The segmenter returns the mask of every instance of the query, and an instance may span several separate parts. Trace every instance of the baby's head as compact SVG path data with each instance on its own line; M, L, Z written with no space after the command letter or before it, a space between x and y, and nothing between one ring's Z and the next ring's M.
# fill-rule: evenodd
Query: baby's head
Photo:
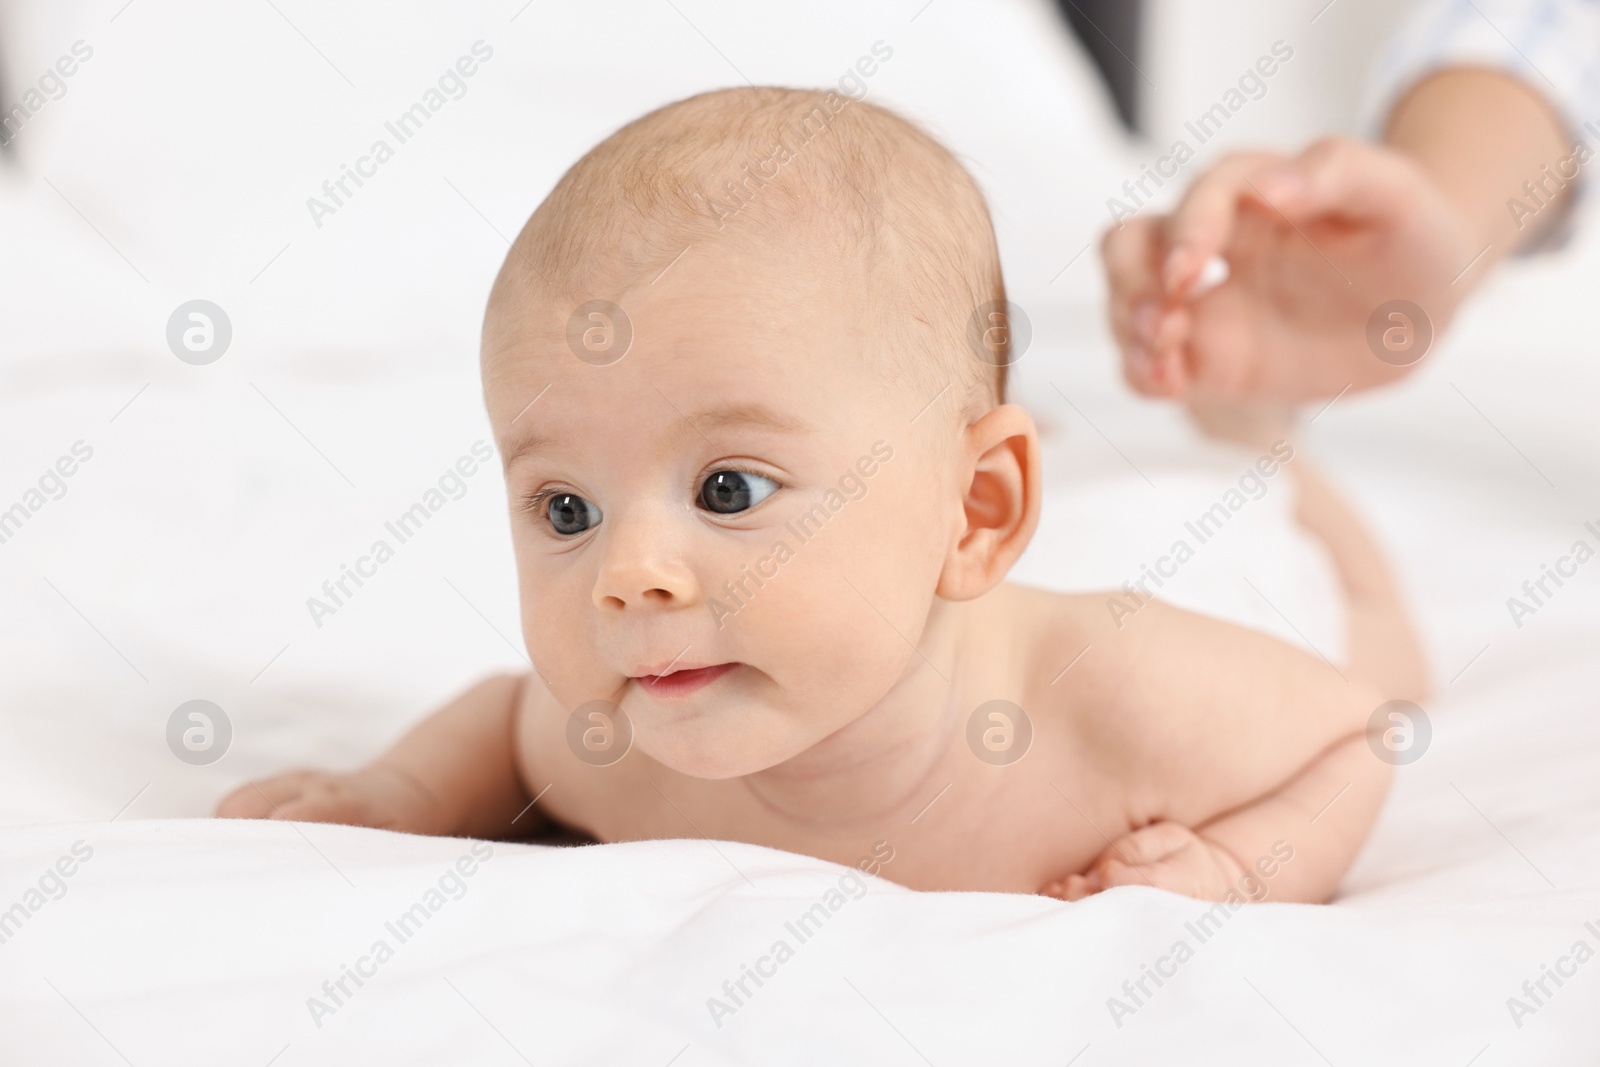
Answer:
M535 666L566 708L601 698L622 706L642 752L683 772L713 779L756 772L795 757L859 718L894 689L934 670L913 645L952 602L973 599L997 585L1030 538L1038 516L1038 456L1032 421L1005 398L1005 299L992 227L981 192L956 158L916 127L882 108L827 92L755 88L706 93L653 112L614 133L571 168L523 228L494 284L483 329L482 368L486 401L507 472L525 637Z

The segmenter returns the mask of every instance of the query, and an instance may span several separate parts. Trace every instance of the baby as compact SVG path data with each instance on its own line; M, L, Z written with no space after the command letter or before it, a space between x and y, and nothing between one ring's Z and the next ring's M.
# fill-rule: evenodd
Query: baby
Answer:
M1003 581L1034 532L1040 509L1040 450L1033 421L1005 398L1005 291L983 194L950 152L893 112L832 93L752 87L707 93L650 113L607 138L569 170L519 234L489 296L481 347L483 388L507 480L530 673L484 680L414 728L371 765L347 774L304 770L245 785L220 803L219 815L341 822L425 834L502 838L562 830L604 841L696 837L757 843L869 869L915 889L1041 892L1071 900L1111 886L1145 884L1208 899L1328 900L1365 837L1385 796L1389 768L1366 744L1367 719L1385 699L1420 695L1421 662L1383 561L1350 513L1299 461L1301 519L1325 540L1350 596L1351 660L1343 669L1265 635L1154 602L1114 619L1103 594L1059 595ZM1264 472L1295 454L1290 443L1255 438Z

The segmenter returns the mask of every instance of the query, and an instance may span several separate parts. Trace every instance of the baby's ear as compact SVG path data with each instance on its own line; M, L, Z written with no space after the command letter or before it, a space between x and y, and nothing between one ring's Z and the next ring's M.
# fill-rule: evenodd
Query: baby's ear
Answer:
M1041 477L1040 454L1036 428L1030 416L1019 405L1007 404L995 407L965 428L961 448L962 475L965 485L962 530L949 549L935 594L947 600L968 600L984 594L1000 582L1027 545L1036 529L1041 504L1040 485Z

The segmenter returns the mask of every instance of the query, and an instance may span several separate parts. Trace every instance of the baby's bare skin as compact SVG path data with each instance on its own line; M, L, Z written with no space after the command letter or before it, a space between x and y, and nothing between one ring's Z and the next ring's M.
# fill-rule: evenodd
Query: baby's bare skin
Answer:
M770 794L760 775L712 781L683 774L634 749L607 767L580 758L567 737L570 716L535 675L495 678L471 690L375 764L350 776L303 772L244 787L225 802L222 814L348 822L414 832L512 837L553 822L603 841L702 837L758 843L852 865L885 842L895 858L880 873L912 888L1050 893L1072 899L1111 885L1146 884L1208 899L1238 896L1315 901L1328 897L1382 800L1387 767L1371 758L1362 729L1376 698L1370 689L1340 679L1332 668L1273 639L1154 602L1118 630L1099 595L1067 596L1006 584L967 606L948 645L951 660L925 665L952 678L916 747L883 763L799 782L780 774ZM1034 735L1023 758L999 766L977 759L966 735L968 707L1005 693L1028 712ZM463 795L432 795L419 781L448 784L456 776L493 809L466 810ZM1284 756L1308 768L1291 780L1281 779ZM1245 879L1248 868L1274 871L1270 878ZM1311 821L1342 790L1337 807ZM516 759L509 782L504 752ZM1272 693L1299 695L1278 705ZM1203 709L1231 709L1214 720Z
M347 777L304 772L247 786L222 803L220 814L339 821L414 832L502 837L533 832L547 819L603 841L690 837L754 842L852 865L884 841L894 852L882 874L913 888L1053 893L1070 898L1119 884L1146 884L1221 900L1265 857L1293 853L1265 883L1273 899L1320 900L1331 894L1382 801L1387 768L1368 753L1362 731L1382 696L1355 678L1269 637L1153 602L1115 626L1104 595L1067 596L1004 584L973 600L939 604L891 694L792 758L742 774L705 778L653 757L638 741L618 762L599 767L580 758L569 737L569 719L583 701L561 702L538 675L491 679L433 717L372 766ZM1022 759L999 766L980 759L968 740L968 719L980 705L1000 698L1023 708L1034 733ZM685 698L646 697L638 680L604 696L625 706L649 698L659 716L693 715L697 703L756 668L742 665ZM864 605L862 624L887 625ZM1338 803L1313 824L1310 818L1338 795ZM707 634L716 633L708 614L698 620Z
M635 751L609 767L592 767L574 754L566 739L569 715L535 678L524 684L514 726L521 778L547 816L606 841L695 836L754 842L852 865L878 841L889 842L896 858L883 874L913 888L1034 892L1089 868L1113 841L1129 854L1151 843L1193 851L1162 870L1140 869L1115 884L1144 882L1219 900L1281 838L1298 856L1273 882L1274 895L1293 897L1304 886L1317 898L1333 887L1325 884L1334 835L1374 816L1386 776L1365 747L1363 730L1374 699L1367 689L1343 682L1331 668L1270 638L1160 604L1151 604L1119 632L1110 621L1103 595L1068 596L1007 584L968 606L953 623L948 657L922 669L951 676L946 699L929 708L928 728L913 750L878 771L864 767L802 784L784 779L769 795L762 775L708 781L679 773ZM1206 831L1210 846L1186 832L1284 786L1281 758L1302 766L1343 745L1330 764L1366 779L1339 819L1308 820L1350 780L1316 775L1288 795L1311 805L1300 820L1270 824L1278 838L1256 840L1253 826L1219 824ZM966 736L969 712L998 693L1027 710L1034 736L1023 759L999 767L976 758ZM1306 695L1290 705L1261 698L1277 684Z
M761 222L780 194L771 190L734 220L740 239L708 236L602 294L624 308L633 343L618 360L581 359L568 330L578 300L549 292L539 234L560 222L536 214L501 270L483 330L484 395L505 467L530 674L486 680L418 725L369 767L349 775L301 772L246 785L221 802L219 815L347 822L424 833L514 838L556 824L605 841L687 837L751 842L851 864L876 855L882 875L919 889L1043 892L1070 899L1122 884L1150 885L1211 899L1327 900L1362 842L1382 801L1389 769L1367 749L1363 731L1374 708L1421 685L1398 596L1365 532L1317 478L1303 479L1301 518L1328 546L1351 597L1354 661L1340 669L1274 638L1150 601L1131 617L1113 618L1105 595L1062 596L1003 582L1037 526L1041 477L1036 428L1020 406L996 402L991 367L962 346L967 309L902 303L928 272L920 259L876 264L870 276L894 290L895 303L864 281L852 231L806 241L849 205ZM921 219L982 221L946 238L967 253L993 239L962 175L913 139L904 150L939 179L894 190L895 197L947 196ZM628 754L603 767L581 740L599 707L632 732ZM1021 727L1024 714L1033 734L1008 762L982 741ZM586 222L555 243L578 265L593 228ZM883 249L916 222L887 198L876 211L900 215ZM1022 711L988 720L996 700Z

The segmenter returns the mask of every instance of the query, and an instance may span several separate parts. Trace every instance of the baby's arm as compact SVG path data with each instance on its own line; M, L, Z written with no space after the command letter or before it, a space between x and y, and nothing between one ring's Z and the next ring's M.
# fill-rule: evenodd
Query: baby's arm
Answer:
M1107 847L1086 872L1046 886L1046 894L1074 901L1103 889L1126 885L1147 885L1207 900L1268 900L1319 903L1330 899L1366 838L1382 804L1391 767L1373 758L1363 735L1341 740L1275 792L1191 830L1178 822L1160 821L1134 831Z
M218 816L346 823L424 834L497 838L507 836L512 822L529 802L515 762L514 726L526 679L518 676L497 676L479 683L418 724L373 763L354 772L339 774L310 770L295 771L242 786L217 805Z
M1261 887L1259 898L1299 902L1324 902L1330 899L1365 841L1383 803L1392 770L1389 764L1374 758L1364 734L1342 740L1277 791L1237 811L1219 817L1201 826L1197 834L1226 850L1254 872Z
M1276 792L1236 812L1225 814L1198 828L1199 834L1254 870L1271 899L1318 902L1330 899L1377 817L1393 768L1373 756L1364 734L1338 742ZM1347 614L1347 672L1353 680L1371 686L1384 699L1425 700L1428 688L1426 660L1399 589L1382 551L1357 514L1302 455L1295 464L1298 520L1328 551L1342 586ZM1275 851L1292 851L1293 859L1282 864L1271 862ZM1268 869L1275 869L1271 879L1259 878Z
M1231 891L1245 898L1319 902L1330 899L1377 817L1391 773L1390 765L1374 757L1362 732L1338 737L1289 780L1257 800L1206 820L1191 831L1182 821L1157 821L1134 831L1108 847L1085 872L1045 886L1046 893L1072 900L1115 885L1148 884L1208 899L1222 899ZM1308 704L1361 710L1348 699L1366 689L1369 710L1386 699L1425 699L1428 685L1426 663L1403 601L1382 553L1356 514L1302 457L1294 470L1298 484L1297 519L1327 549L1338 574L1346 601L1349 646L1342 694L1325 672L1319 680L1296 670ZM1282 645L1272 660L1306 658ZM1199 620L1186 620L1196 635L1217 625ZM1305 739L1289 731L1278 743L1290 747ZM1351 728L1348 713L1329 721ZM1240 658L1230 669L1238 673L1248 661ZM1213 669L1229 671L1225 657Z

